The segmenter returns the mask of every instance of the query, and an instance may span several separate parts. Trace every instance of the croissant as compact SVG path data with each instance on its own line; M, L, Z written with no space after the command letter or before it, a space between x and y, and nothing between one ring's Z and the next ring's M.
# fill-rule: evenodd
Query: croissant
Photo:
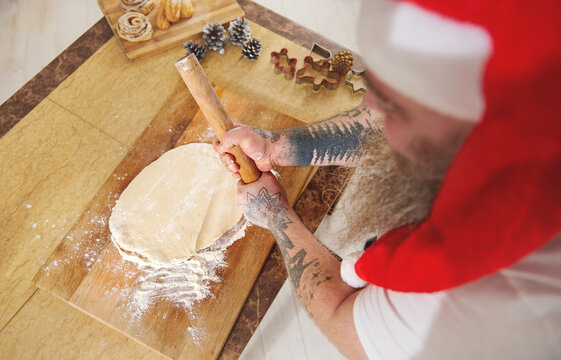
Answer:
M167 29L172 25L170 24L178 21L182 18L190 18L194 13L193 6L190 0L161 0L160 5L157 16L157 27L163 30Z

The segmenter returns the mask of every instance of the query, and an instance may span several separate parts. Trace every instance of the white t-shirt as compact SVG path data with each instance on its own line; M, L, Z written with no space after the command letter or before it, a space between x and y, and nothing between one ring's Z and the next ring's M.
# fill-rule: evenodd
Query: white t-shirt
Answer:
M365 351L370 359L432 359L494 359L561 359L561 236L557 236L543 247L512 266L468 284L449 290L430 294L397 292L370 285L363 289L356 299L354 306L354 322L359 337Z

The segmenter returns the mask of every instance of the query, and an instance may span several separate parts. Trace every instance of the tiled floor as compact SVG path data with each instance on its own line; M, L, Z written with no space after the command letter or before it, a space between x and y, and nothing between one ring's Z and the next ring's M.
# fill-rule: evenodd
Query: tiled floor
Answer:
M95 0L0 0L0 7L0 103L2 103L52 60L90 27L98 21L102 15ZM343 357L323 336L317 329L293 294L290 284L286 283L281 290L244 352L243 359L342 359ZM356 41L354 35L355 22L358 15L360 0L254 0L257 2L351 49L356 51Z
M300 303L293 290L291 283L287 280L280 291L244 350L240 359L249 360L283 360L287 359L296 360L341 360L346 359L338 350L320 331Z
M102 14L95 0L0 0L0 7L0 79L0 103L2 103L74 41L101 18Z

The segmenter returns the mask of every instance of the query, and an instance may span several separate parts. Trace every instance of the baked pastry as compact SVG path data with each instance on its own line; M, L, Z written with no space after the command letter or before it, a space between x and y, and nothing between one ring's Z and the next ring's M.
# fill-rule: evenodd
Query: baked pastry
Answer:
M151 39L153 32L152 27L149 21L148 17L140 13L134 12L127 12L127 13L118 18L116 29L117 27L117 32L120 37L128 41L135 42L145 41Z
M193 6L190 0L161 0L160 5L158 10L157 21L157 25L159 29L165 30L169 28L171 24L176 22L183 18L189 18L194 14Z
M127 12L131 11L143 13L141 14L146 15L153 9L154 5L154 4L153 0L120 0L121 7Z

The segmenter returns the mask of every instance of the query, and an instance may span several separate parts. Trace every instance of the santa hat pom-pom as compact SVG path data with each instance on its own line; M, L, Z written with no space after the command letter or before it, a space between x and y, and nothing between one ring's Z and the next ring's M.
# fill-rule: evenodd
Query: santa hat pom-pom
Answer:
M355 264L361 256L363 252L362 251L358 251L343 257L340 270L342 280L349 285L354 288L362 288L368 284L358 276L355 271Z

